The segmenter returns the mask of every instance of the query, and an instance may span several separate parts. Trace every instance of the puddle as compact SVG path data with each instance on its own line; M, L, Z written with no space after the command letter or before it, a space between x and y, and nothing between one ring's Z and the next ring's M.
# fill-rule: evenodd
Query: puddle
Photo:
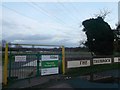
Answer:
M90 82L103 83L118 83L119 85L120 79L119 77L106 76L98 78L94 79L93 77L93 80L89 80Z
M110 70L108 71L97 73L91 74L83 76L80 76L80 78L87 80L91 82L100 83L110 83L108 84L113 83L119 84L120 82L120 70Z

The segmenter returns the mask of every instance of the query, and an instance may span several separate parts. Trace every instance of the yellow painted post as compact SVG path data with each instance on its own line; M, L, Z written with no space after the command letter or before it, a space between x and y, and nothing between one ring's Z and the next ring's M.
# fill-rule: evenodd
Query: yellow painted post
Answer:
M5 56L4 67L3 71L4 69L3 76L3 84L6 85L7 85L7 78L8 70L7 72L8 62L8 44L7 42L5 49Z
M65 49L63 45L62 47L62 71L64 75L65 73Z

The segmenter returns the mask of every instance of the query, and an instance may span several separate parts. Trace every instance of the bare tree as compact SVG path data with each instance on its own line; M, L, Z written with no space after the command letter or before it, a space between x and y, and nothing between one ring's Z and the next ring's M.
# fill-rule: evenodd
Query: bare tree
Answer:
M105 19L107 15L111 13L111 12L106 9L102 9L104 10L100 10L99 13L93 15L96 17L103 17L101 18Z

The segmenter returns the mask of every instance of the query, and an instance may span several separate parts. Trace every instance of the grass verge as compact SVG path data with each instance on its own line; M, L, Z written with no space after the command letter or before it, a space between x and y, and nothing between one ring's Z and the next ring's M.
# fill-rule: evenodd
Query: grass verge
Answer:
M120 69L120 63L114 63L112 64L107 64L99 65L95 65L87 67L86 67L72 68L67 70L66 73L67 76L77 76L90 74L104 71L116 69Z

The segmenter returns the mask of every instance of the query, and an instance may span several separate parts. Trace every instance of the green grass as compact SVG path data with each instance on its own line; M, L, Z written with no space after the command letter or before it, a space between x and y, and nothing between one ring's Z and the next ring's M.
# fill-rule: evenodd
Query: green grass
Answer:
M95 65L87 67L74 68L70 69L67 70L66 75L71 76L78 76L83 75L90 74L94 73L99 72L110 70L116 69L120 69L120 63L112 63L114 64L109 64L99 65Z

